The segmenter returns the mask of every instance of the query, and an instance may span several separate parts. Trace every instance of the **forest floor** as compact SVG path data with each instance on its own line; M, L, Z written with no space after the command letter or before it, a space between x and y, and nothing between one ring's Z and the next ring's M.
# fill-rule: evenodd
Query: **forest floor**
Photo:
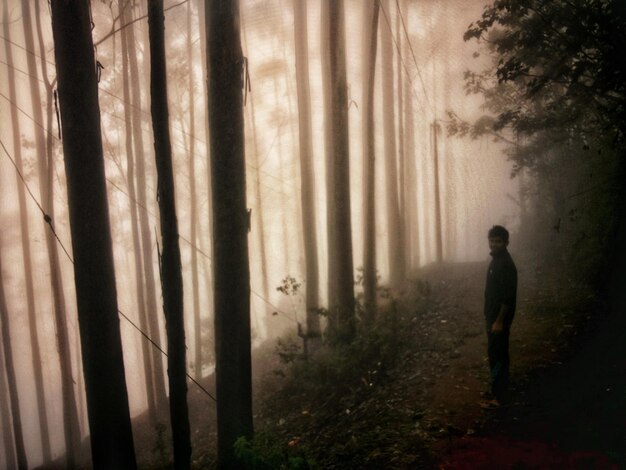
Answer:
M255 429L259 436L249 452L268 463L267 468L278 468L290 458L291 468L302 468L303 460L324 469L509 468L626 468L626 314L611 311L591 295L553 276L528 269L518 261L519 278L518 307L511 334L511 404L494 411L479 407L489 383L482 303L486 263L447 264L425 269L394 299L385 298L387 332L371 336L340 352L322 351L311 361L298 360L284 365L277 357L275 342L255 355ZM195 468L213 468L215 451L215 403L191 384L189 394ZM145 418L135 421L136 442L141 468L155 468L158 456L169 454L167 431L148 432ZM210 378L203 385L212 391Z

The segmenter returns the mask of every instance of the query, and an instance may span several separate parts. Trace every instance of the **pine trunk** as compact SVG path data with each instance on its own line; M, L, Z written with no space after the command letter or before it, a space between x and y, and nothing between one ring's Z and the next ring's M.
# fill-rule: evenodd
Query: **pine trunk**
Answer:
M32 260L30 244L30 232L24 186L21 181L19 175L24 173L20 140L21 136L19 120L16 106L11 106L11 124L13 135L15 164L18 174L16 174L20 220L21 244L24 269L24 277L26 292L26 303L31 344L36 396L38 412L40 436L44 463L50 462L51 458L50 438L47 417L43 379L41 353L37 328L37 314L35 305ZM9 16L7 2L3 2L3 28L6 39L5 44L8 78L10 102L17 103L17 97L13 64L13 57L10 39Z
M348 103L346 74L344 0L323 0L322 30L323 54L328 57L322 60L329 68L327 91L330 93L325 99L326 111L326 130L329 134L327 161L327 175L329 243L329 265L329 307L331 335L341 342L352 340L355 333L354 288L350 196Z
M306 332L312 352L318 348L321 342L321 331L319 313L319 272L317 246L317 231L315 193L315 177L313 161L312 131L309 74L308 47L308 31L306 3L298 0L293 0L294 14L294 26L296 53L295 55L299 126L299 143L301 186L302 225L306 284Z
M267 253L265 237L264 207L261 186L261 173L259 156L261 151L258 142L258 136L256 122L256 117L254 104L256 99L252 93L247 96L249 107L248 113L250 117L253 146L253 150L251 153L251 164L254 170L254 191L256 203L256 211L252 213L251 217L255 219L257 228L261 268L261 273L263 293L263 300L267 302L270 298ZM248 48L245 24L242 28L242 36L245 48ZM266 324L269 324L270 315L269 304L266 303L265 316Z
M384 126L383 124L385 156L384 160L385 164L386 199L388 250L390 281L391 287L398 287L405 277L403 250L403 241L401 235L401 228L398 195L397 153L396 138L395 114L394 105L393 60L392 35L390 17L388 21L380 22L381 42L383 105ZM390 12L388 0L381 0L384 11Z
M234 454L234 442L241 437L251 438L253 433L252 408L250 319L250 280L247 236L249 228L249 220L246 206L243 102L243 60L239 24L239 1L215 2L207 12L207 46L209 70L209 108L211 165L212 173L214 279L217 411L218 451L218 467L225 469L241 468Z
M187 6L187 41L189 74L188 79L189 109L189 147L190 213L191 268L192 280L193 315L194 315L195 375L198 380L202 377L202 364L201 319L200 313L199 290L198 262L197 253L197 204L195 166L195 97L193 67L193 53L191 35L192 31L191 24L191 2Z
M141 244L138 226L138 213L135 185L135 168L133 150L133 140L129 84L132 80L129 74L129 56L135 53L129 50L128 39L128 28L121 32L122 73L124 109L125 135L125 151L127 158L127 170L126 175L128 192L133 250L137 312L139 319L139 325L142 331L148 332L142 259ZM157 421L157 416L153 383L150 343L146 341L141 341L145 385L149 417L153 426ZM119 5L120 22L125 25L128 21L125 11L126 6Z
M183 288L178 227L175 203L175 191L169 127L169 111L167 97L167 89L163 0L153 0L148 3L148 15L150 46L151 80L151 108L153 125L155 156L158 177L157 188L157 198L159 203L162 243L161 264L161 282L166 323L168 350L168 366L170 401L170 414L174 452L174 466L178 469L189 469L191 461L191 447L187 400L186 350L184 325Z
M46 242L50 272L51 288L53 296L54 314L61 374L64 429L67 465L74 466L81 436L76 405L67 320L63 283L56 238L54 231L54 206L53 187L54 161L53 142L51 133L52 99L52 87L48 80L44 48L39 53L41 59L43 75L47 93L48 123L48 136L47 143L43 127L35 125L35 141L38 159L38 170L41 205L47 217ZM22 6L25 42L27 50L35 51L30 8L30 2L23 0ZM29 80L34 121L43 125L41 96L38 84L35 80ZM34 54L27 54L27 63L29 74L33 77L38 76Z
M412 84L411 78L408 74L404 79L403 88L403 101L404 119L403 126L404 148L404 170L402 174L404 192L403 215L405 230L405 259L409 261L409 267L418 268L420 264L420 244L418 218L418 193L417 189L419 185L416 164L415 145ZM400 12L404 19L404 25L408 30L409 14L406 0L402 0ZM405 37L404 46L404 54L407 58L411 53L409 39Z
M377 30L379 11L379 1L364 2L363 62L362 73L364 81L362 102L363 106L362 113L363 117L362 126L363 154L363 231L364 235L363 260L364 318L366 322L371 322L375 316L377 304L376 232L376 224L375 203L376 199L375 176L375 140L374 117L374 96L375 70L377 51Z
M2 257L0 252L0 325L3 349L4 363L7 379L7 384L9 392L9 399L11 407L12 423L12 432L15 442L15 455L17 459L17 468L20 470L26 470L28 467L28 463L24 445L24 440L19 400L18 394L13 356L11 336L10 318L7 307L3 281L2 276Z
M96 68L88 3L52 0L51 7L66 174L78 312L91 437L92 462L95 468L136 468L118 315L115 279L102 146Z
M13 428L11 422L10 400L7 379L5 376L5 368L4 348L0 346L0 422L2 429L4 452L4 468L11 469L16 468L16 451L14 441Z
M152 239L148 217L147 185L146 181L147 173L146 163L148 160L143 141L142 114L142 103L140 85L141 81L136 54L130 54L129 59L131 82L133 137L136 169L137 201L140 208L139 212L143 266L145 281L145 296L148 325L150 338L160 345L159 311L157 307L157 297L153 258ZM161 352L156 348L151 348L155 399L157 412L166 408L167 400L165 386L165 377ZM128 43L131 48L135 43L135 27L133 23L126 28L128 35Z

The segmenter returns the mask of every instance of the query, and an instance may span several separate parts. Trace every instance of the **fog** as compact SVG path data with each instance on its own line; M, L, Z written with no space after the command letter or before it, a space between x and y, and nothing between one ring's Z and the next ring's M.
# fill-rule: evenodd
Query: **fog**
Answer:
M466 69L479 69L486 64L475 42L463 42L463 32L481 14L484 1L409 1L406 18L400 19L396 1L381 8L379 24L392 27L395 81L400 70L403 86L409 86L414 124L412 129L414 149L415 180L407 183L415 188L415 233L411 233L417 248L410 260L410 272L436 261L436 235L433 122L442 126L437 138L444 262L484 261L488 254L485 232L493 224L505 224L513 234L519 229L518 197L519 181L511 178L512 165L500 144L489 137L473 139L448 136L445 130L449 109L469 122L483 114L481 97L465 94L463 74ZM19 186L25 189L36 315L52 456L63 455L65 447L62 429L61 382L45 231L48 227L38 206L41 201L37 163L36 131L41 131L53 141L54 224L58 245L75 393L83 438L88 434L80 358L64 168L57 118L53 110L52 128L34 118L30 84L33 79L41 92L43 117L48 99L41 74L41 57L45 53L48 79L54 86L55 72L50 16L46 3L39 6L44 50L29 51L25 45L21 5L17 0L7 0L9 38L3 33L3 45L12 49L13 63L10 68L5 47L0 51L0 139L3 145L0 158L0 246L2 250L2 280L6 294L21 415L29 464L35 466L43 460L26 295L18 197ZM304 321L304 296L295 296L296 310L276 288L287 275L306 283L303 254L293 16L290 0L241 0L243 46L249 80L245 103L247 203L251 211L250 252L253 345L274 337ZM118 2L92 2L93 35L100 72L99 95L119 311L131 415L145 412L147 405L143 369L142 336L138 317L131 216L131 204L148 215L154 273L158 276L158 224L152 130L150 122L147 46L147 23L143 4L133 8L135 42L129 46L138 61L144 155L145 169L147 198L145 207L129 195L125 142L126 132L124 106L133 106L124 99ZM197 2L165 2L170 123L176 180L176 196L183 262L188 369L194 371L197 329L201 331L204 376L212 371L212 283L204 60ZM363 266L362 121L362 1L350 0L345 2L347 75L349 94L350 177L352 232L355 269ZM320 270L321 304L325 304L327 264L323 94L321 76L319 2L307 1L316 221ZM381 284L389 280L387 245L389 230L386 220L384 148L380 54L376 66L374 105L376 164L377 263ZM193 318L192 255L195 251L198 263L200 325ZM166 344L158 277L156 299L161 332L154 342ZM195 178L196 234L191 234L191 177ZM11 107L17 110L21 134L16 142L12 135ZM38 78L28 72L27 54L36 56ZM9 71L15 75L16 103L9 97ZM16 149L20 147L24 170L19 175L14 164ZM190 142L195 145L195 174L189 174ZM195 132L191 133L189 106L193 106ZM189 101L189 73L193 82L194 99ZM262 230L266 268L260 250ZM396 109L396 133L400 132L398 113ZM191 30L186 17L191 6ZM7 463L0 456L0 468Z

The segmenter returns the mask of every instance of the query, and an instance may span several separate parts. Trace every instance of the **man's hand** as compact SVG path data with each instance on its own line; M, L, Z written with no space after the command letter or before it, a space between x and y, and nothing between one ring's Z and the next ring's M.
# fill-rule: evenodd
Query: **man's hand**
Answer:
M491 328L491 333L497 334L502 332L503 330L503 326L502 322L496 320L492 325Z

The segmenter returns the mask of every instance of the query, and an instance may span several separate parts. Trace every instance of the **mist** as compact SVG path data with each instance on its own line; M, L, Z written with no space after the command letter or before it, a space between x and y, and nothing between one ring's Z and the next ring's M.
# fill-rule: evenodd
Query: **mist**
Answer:
M490 257L485 234L492 225L505 225L511 233L510 253L525 259L544 246L560 246L563 278L573 279L584 267L566 251L576 242L583 252L594 241L595 222L585 219L574 195L590 186L585 176L595 164L574 163L570 166L532 164L510 148L532 140L514 132L477 132L462 125L497 116L482 94L469 92L466 71L485 71L494 64L484 44L463 37L469 25L481 17L485 1L380 1L372 99L373 133L363 134L366 127L366 1L344 0L347 99L347 155L349 218L334 228L341 232L349 222L356 297L363 298L365 265L374 262L377 284L406 294L411 283L434 266L482 263ZM30 18L17 0L5 0L0 69L1 154L0 160L1 280L4 290L12 354L25 452L31 468L65 456L66 450L62 362L70 379L79 434L74 445L81 447L88 441L89 427L77 309L67 185L61 136L51 14L47 3L30 2ZM308 34L294 35L294 7L289 0L241 0L239 17L244 64L245 197L249 215L250 324L253 361L281 336L295 334L298 327L313 328L306 316L311 308L331 308L328 273L337 255L329 254L328 152L325 101L322 1L303 2ZM133 419L150 414L163 418L169 392L166 332L160 278L161 235L150 103L150 62L147 13L144 2L91 2L92 35L97 66L101 130L122 347L130 414ZM190 0L165 2L165 43L170 137L183 283L187 373L206 387L215 369L213 231L204 6ZM310 142L309 167L303 172L301 129L302 96L298 96L297 41L305 46L308 63ZM307 298L307 265L313 256L317 262L316 296ZM366 243L367 191L373 192L373 239ZM368 135L374 160L368 170L364 164ZM2 448L0 468L13 468L7 449ZM619 164L598 163L600 179ZM0 430L6 447L9 430L3 425L16 417L10 413ZM1 394L7 398L3 351ZM541 208L554 200L562 202L553 212ZM322 315L319 328L324 331L333 320ZM373 187L363 190L368 171L372 172ZM366 247L375 246L374 259L367 259ZM589 249L602 265L601 250ZM299 286L289 292L289 277ZM528 272L541 264L529 261ZM303 217L314 224L303 228ZM216 405L206 396L205 407Z

